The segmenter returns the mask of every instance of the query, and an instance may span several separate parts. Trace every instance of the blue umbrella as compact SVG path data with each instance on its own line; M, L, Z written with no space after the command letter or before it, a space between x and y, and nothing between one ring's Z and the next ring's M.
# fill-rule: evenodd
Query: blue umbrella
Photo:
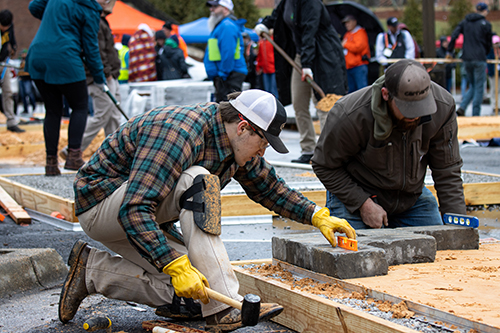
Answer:
M210 33L208 29L208 18L204 17L185 24L179 26L179 33L184 40L187 44L200 43L207 43ZM248 33L253 41L257 42L259 39L258 35L251 29L244 27L244 31Z

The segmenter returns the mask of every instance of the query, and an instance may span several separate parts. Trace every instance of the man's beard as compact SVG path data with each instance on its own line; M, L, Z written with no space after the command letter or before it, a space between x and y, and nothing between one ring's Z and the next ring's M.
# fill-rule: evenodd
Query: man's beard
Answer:
M208 28L210 32L212 32L220 21L224 18L224 15L222 13L218 14L212 12L209 17L208 20Z
M420 119L410 122L406 122L405 119L407 118L403 118L399 120L395 117L394 111L391 104L389 102L387 106L388 107L389 113L396 128L405 131L410 131L414 130L418 127L420 123Z

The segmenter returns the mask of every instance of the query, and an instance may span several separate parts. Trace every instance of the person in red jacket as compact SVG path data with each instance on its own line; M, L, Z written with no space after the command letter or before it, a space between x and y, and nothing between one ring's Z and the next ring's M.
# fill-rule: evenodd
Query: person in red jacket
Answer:
M274 56L274 49L272 44L267 40L261 37L258 46L258 52L256 60L257 61L256 70L258 75L262 74L264 90L272 94L278 99L278 92L275 73Z
M367 34L365 29L359 26L355 17L351 15L347 15L342 21L345 26L347 31L344 36L342 41L342 45L344 48L344 52L347 71L348 87L348 94L367 86L368 65L370 56L369 43Z

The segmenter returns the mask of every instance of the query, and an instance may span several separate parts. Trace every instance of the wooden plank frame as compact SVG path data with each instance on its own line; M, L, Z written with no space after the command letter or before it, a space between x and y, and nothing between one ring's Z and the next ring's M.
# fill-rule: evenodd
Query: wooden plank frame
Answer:
M252 275L241 266L252 264L256 265L265 264L278 264L284 269L298 276L311 278L321 283L338 284L347 291L360 293L377 300L384 301L389 301L394 304L405 301L408 309L425 318L430 322L437 321L472 331L490 333L499 333L500 329L486 324L469 320L438 309L407 300L385 293L365 288L344 280L337 279L323 274L313 272L275 259L240 261L232 262L233 268L240 283L239 293L243 295L249 293L260 295L263 302L274 302L283 305L285 309L274 321L284 326L300 332L416 332L416 331L380 318L310 293L299 291L276 279Z
M297 332L345 332L388 333L399 332L403 333L418 332L367 313L321 297L294 289L284 283L274 279L255 276L248 274L242 267L232 266L240 283L240 294L242 295L250 293L260 295L263 302L273 302L284 306L284 311L278 316L272 320Z
M58 211L64 216L66 221L77 223L78 220L74 213L74 201L42 191L37 190L25 185L10 180L6 177L0 177L0 184L11 197L20 205L26 208L34 210L44 214L50 215L53 211Z
M10 180L6 174L0 180L0 184L11 197L22 206L49 215L53 212L57 211L64 215L66 221L78 223L78 220L74 213L74 200L67 199L62 197L44 192ZM277 215L248 198L247 194L234 194L232 195L223 195L221 199L222 211L222 216L235 216L264 215L268 214ZM473 205L500 204L500 181L499 182L481 183L467 183L463 185L466 205ZM325 206L326 202L326 192L323 190L314 190L310 191L301 191L304 196L321 206ZM432 184L427 186L436 197L436 192ZM471 173L498 176L500 180L500 176L476 172L469 172Z

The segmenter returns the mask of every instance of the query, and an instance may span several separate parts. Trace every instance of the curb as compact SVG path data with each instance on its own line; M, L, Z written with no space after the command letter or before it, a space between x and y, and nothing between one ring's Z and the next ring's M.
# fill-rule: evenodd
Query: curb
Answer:
M35 288L46 288L51 287L62 281L68 273L68 269L64 263L62 257L53 249L47 248L33 249L4 249L0 250L0 297L2 297Z

